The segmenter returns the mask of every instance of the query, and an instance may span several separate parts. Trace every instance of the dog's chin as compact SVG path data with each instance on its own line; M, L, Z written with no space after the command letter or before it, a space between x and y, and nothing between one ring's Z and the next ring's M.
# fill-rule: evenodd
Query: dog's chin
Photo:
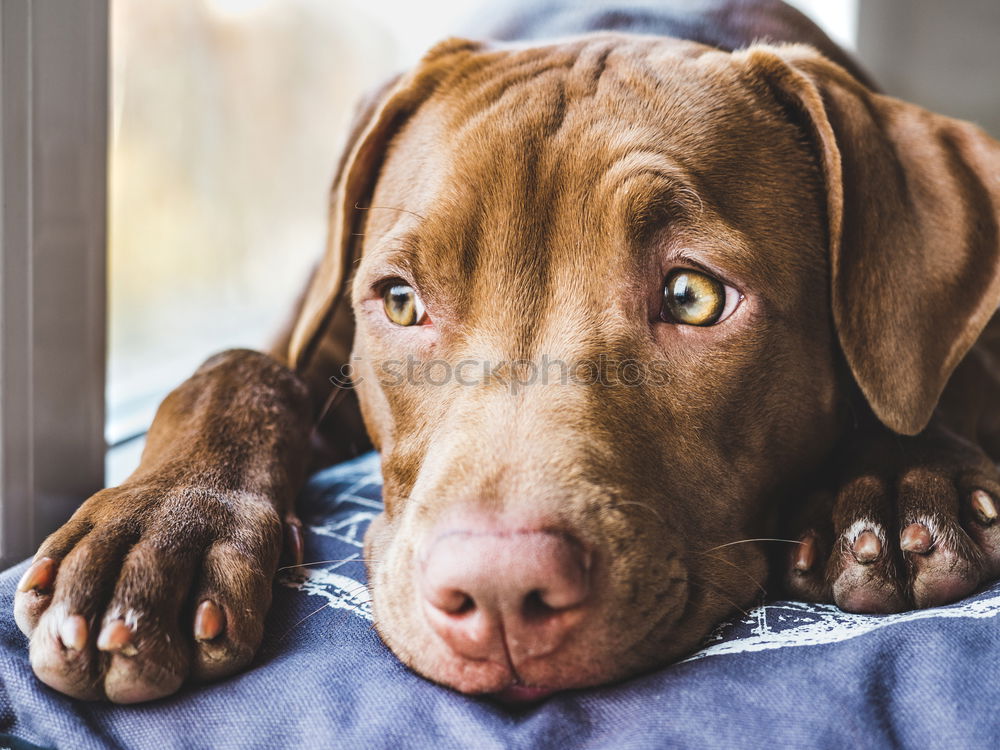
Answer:
M601 659L595 653L593 662L578 655L565 659L555 659L539 665L522 665L516 672L504 664L456 661L453 656L444 663L438 663L428 670L426 665L409 665L426 678L462 693L486 698L508 706L521 707L539 703L559 693L614 684L642 674L675 661L695 649L701 641L702 637L692 637L655 656L644 654L642 659L636 659L635 651Z
M474 660L457 655L439 638L427 631L417 640L395 638L380 625L376 616L376 628L384 641L403 663L425 678L463 694L486 698L513 707L534 705L558 693L617 683L671 663L696 649L706 633L685 626L682 606L676 614L666 618L648 631L640 643L613 644L593 633L544 658L532 659L516 665L489 660ZM420 643L418 648L408 647L408 643Z

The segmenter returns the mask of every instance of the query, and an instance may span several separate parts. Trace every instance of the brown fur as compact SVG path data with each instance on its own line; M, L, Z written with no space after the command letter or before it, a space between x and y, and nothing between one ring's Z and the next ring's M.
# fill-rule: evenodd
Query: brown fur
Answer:
M817 555L807 569L775 571L793 593L863 611L885 611L952 600L1000 571L1000 534L969 511L971 492L985 489L999 503L997 329L981 334L999 302L1000 145L972 127L874 93L809 47L757 45L735 53L676 39L604 33L529 47L448 40L374 98L361 114L333 190L330 243L287 338L289 370L262 355L222 354L164 403L139 470L124 486L95 496L38 553L62 562L58 578L19 593L17 607L39 677L67 693L89 697L103 693L114 700L141 700L174 691L185 673L211 677L240 668L256 646L267 602L262 590L222 576L227 564L250 562L258 583L275 570L278 526L304 474L309 404L318 412L352 342L357 394L369 437L382 454L386 508L365 539L377 626L386 643L417 672L466 692L495 692L512 683L564 688L604 683L670 661L692 650L717 621L756 598L769 572L765 545L751 541L783 527ZM573 535L595 554L593 596L586 621L554 656L474 664L452 652L425 621L414 580L433 528L472 509ZM704 268L739 289L745 298L730 318L705 329L658 320L664 275L674 266ZM507 370L472 385L398 381L392 361L409 356L415 361L508 363ZM207 597L222 603L227 619L226 648L179 638L167 613ZM600 382L512 386L514 363L544 359L608 367ZM101 625L120 616L122 606L138 608L153 625L135 631L148 645L141 658L91 649ZM398 276L419 290L434 324L401 329L384 318L379 285ZM68 658L57 637L68 613L84 614L90 639L83 658ZM935 547L920 555L901 550L896 538L912 522L933 526ZM350 446L351 399L325 424L336 456ZM860 527L882 535L879 559L863 565L850 554ZM192 561L168 582L152 568L164 545ZM128 543L136 539L134 587L108 577ZM656 376L638 385L617 380L619 362L635 362ZM220 547L227 563L198 563L192 552ZM183 653L155 647L170 632Z

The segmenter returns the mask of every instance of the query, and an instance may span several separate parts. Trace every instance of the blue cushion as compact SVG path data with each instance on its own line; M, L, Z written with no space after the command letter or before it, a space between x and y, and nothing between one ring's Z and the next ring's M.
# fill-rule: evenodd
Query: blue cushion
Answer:
M357 747L368 748L609 748L864 747L961 748L1000 746L1000 586L995 585L956 605L889 616L850 615L829 606L780 601L765 603L717 629L699 652L682 662L616 686L557 695L536 707L514 711L486 700L463 696L425 681L398 662L373 631L360 544L369 520L381 509L378 455L371 454L315 475L305 492L299 509L307 526L306 560L329 561L279 574L264 644L250 670L214 685L187 688L177 695L153 703L129 706L76 702L45 687L30 672L25 639L12 620L10 601L23 564L0 575L0 735L0 747L133 748Z

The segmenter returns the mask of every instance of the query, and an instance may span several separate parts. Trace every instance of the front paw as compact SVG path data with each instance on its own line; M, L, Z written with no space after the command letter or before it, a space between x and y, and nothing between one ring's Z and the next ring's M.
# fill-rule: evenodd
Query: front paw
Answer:
M965 597L986 581L1000 577L1000 475L995 464L977 447L943 430L912 439L885 435L869 438L854 449L845 464L842 484L836 491L818 492L794 512L789 538L799 543L790 545L783 577L784 588L792 597L816 601L831 601L849 612L887 613L946 604Z
M21 581L15 599L15 617L22 631L30 637L30 661L37 676L46 684L73 697L127 703L150 700L175 692L188 677L205 681L234 673L250 662L262 638L264 618L271 600L271 585L281 546L282 520L269 499L235 491L224 492L148 481L105 490L90 498L66 525L45 540Z

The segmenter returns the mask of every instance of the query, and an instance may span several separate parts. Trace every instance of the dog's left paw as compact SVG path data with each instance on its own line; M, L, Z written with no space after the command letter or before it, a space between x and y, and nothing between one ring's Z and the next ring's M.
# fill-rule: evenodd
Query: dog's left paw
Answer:
M946 604L965 597L983 583L1000 576L1000 473L995 463L977 447L944 430L932 430L913 439L881 434L861 441L846 458L839 489L814 493L793 515L788 538L799 542L790 546L782 577L786 595L813 601L831 601L849 612L887 613Z

